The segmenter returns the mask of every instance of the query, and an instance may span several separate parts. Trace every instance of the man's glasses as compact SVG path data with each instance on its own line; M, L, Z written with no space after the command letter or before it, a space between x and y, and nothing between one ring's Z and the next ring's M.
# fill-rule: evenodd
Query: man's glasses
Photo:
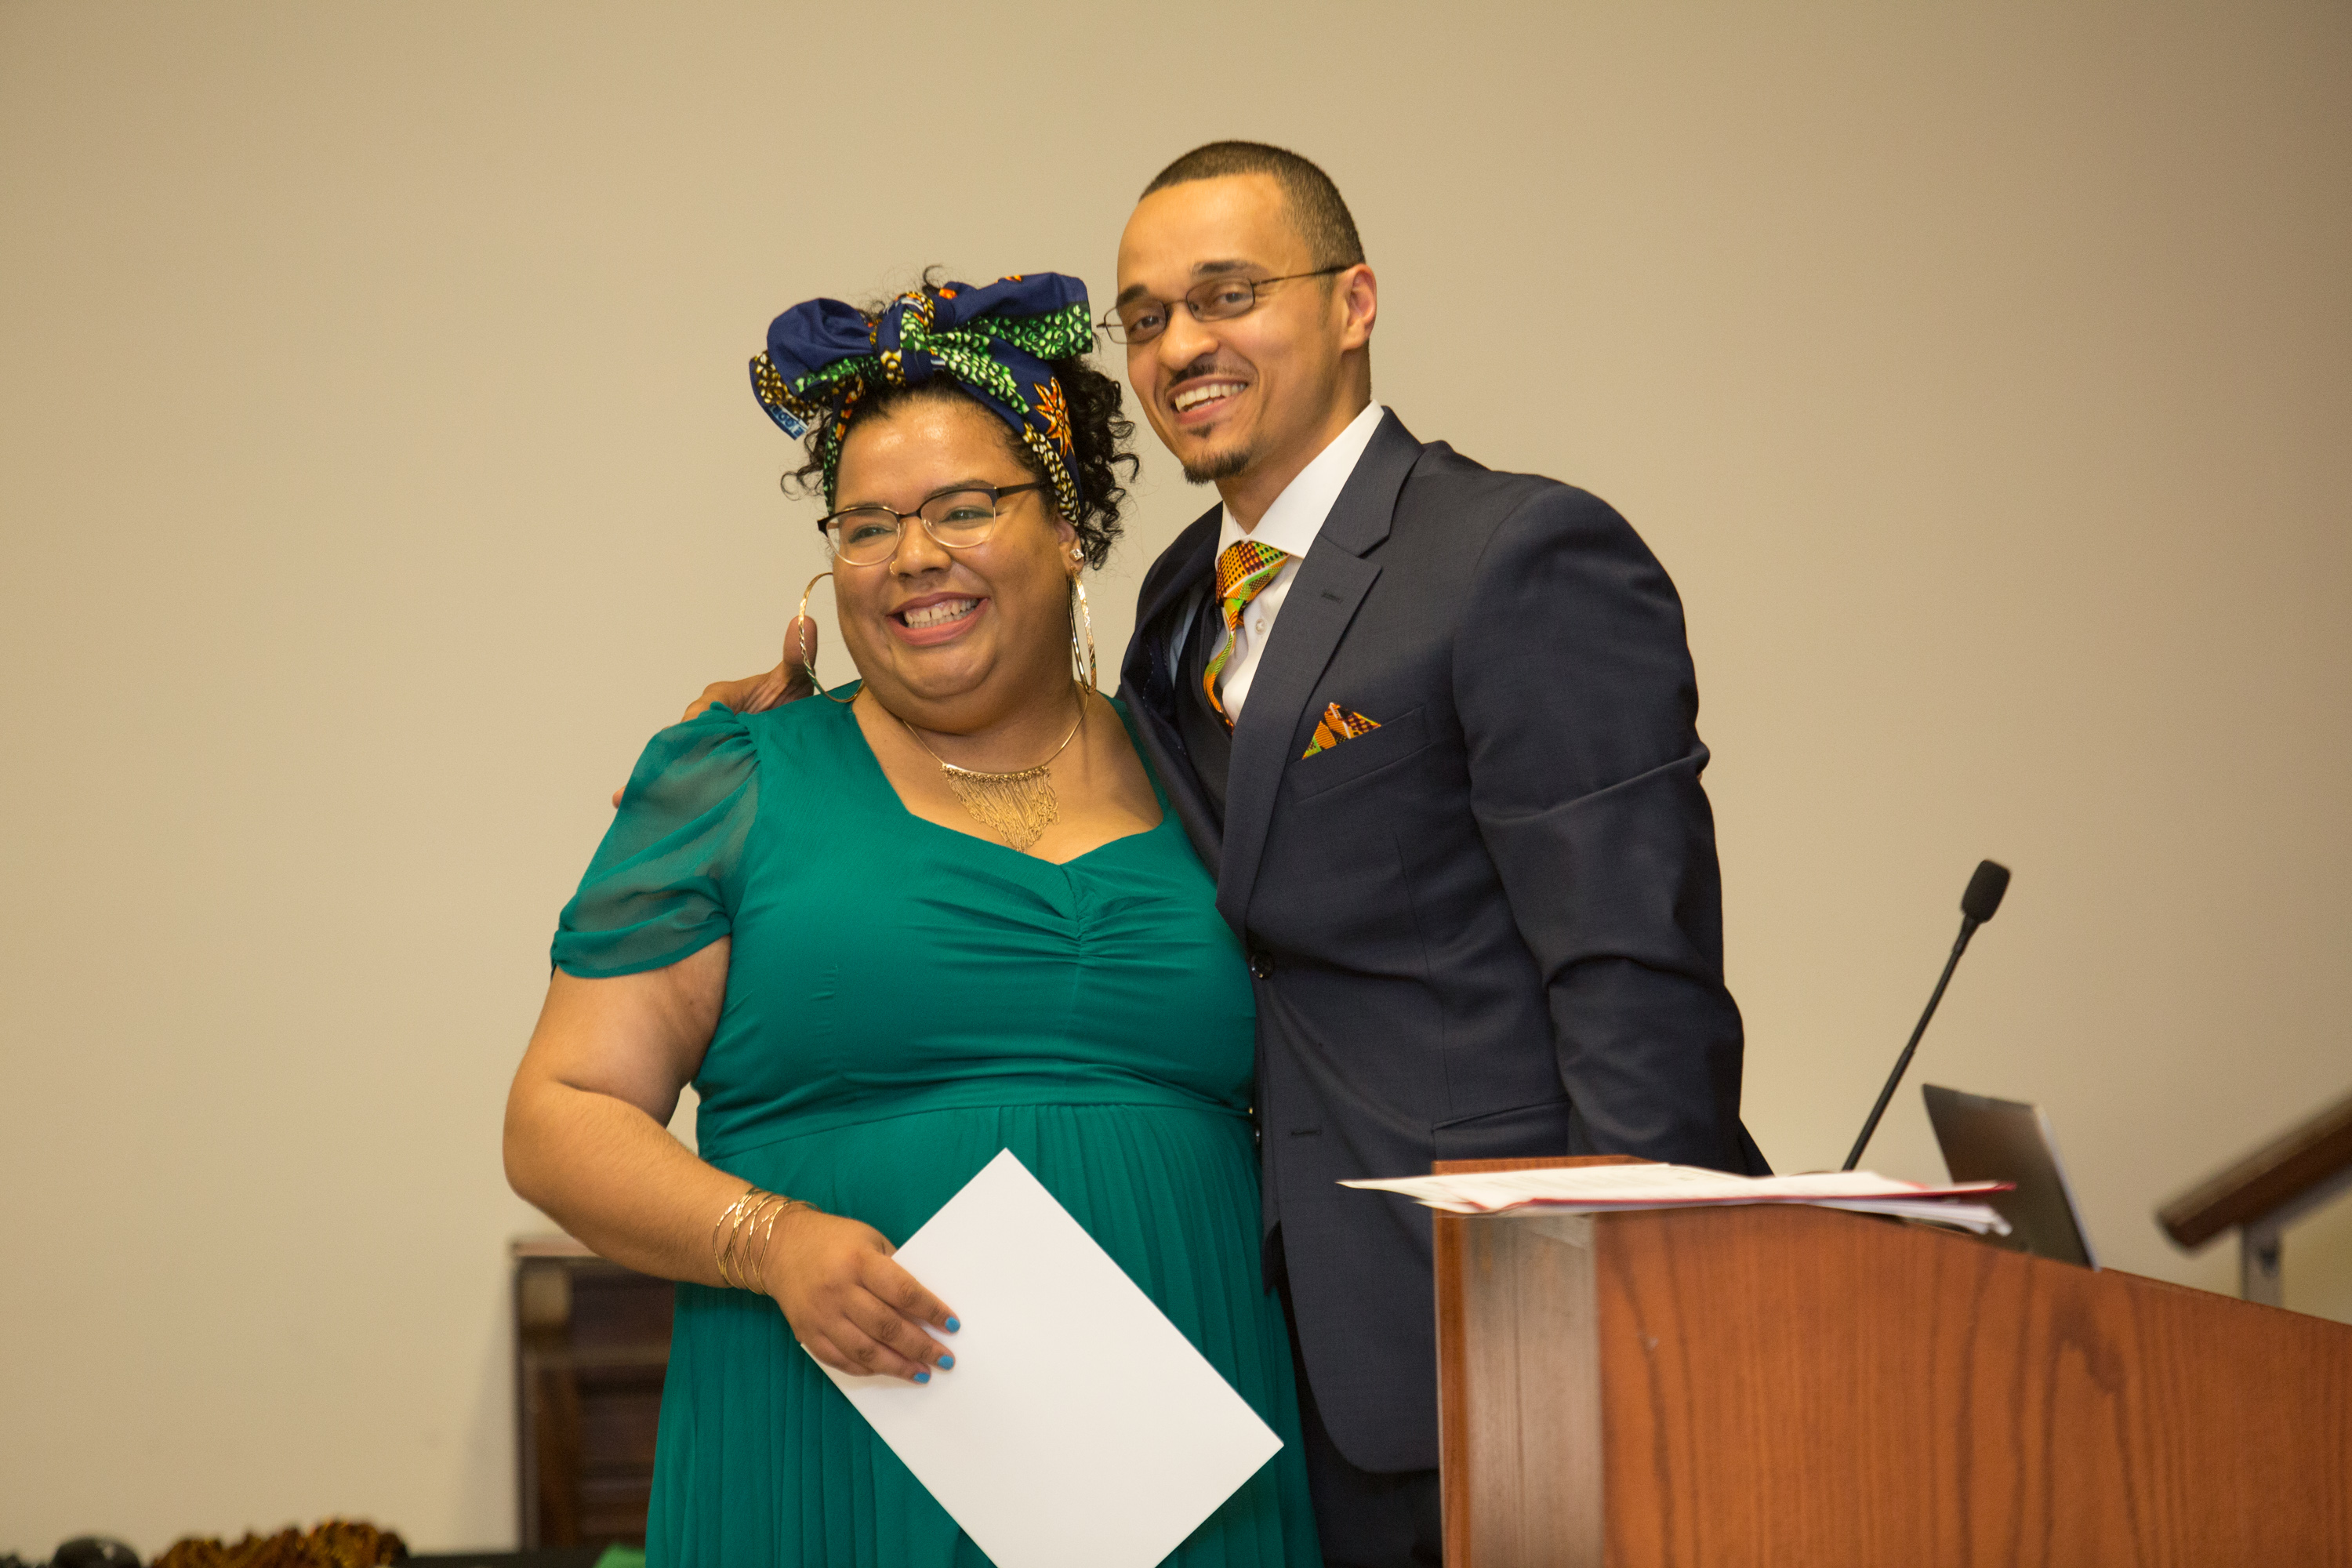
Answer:
M1181 301L1197 321L1227 321L1248 313L1258 301L1258 292L1280 282L1335 274L1348 269L1352 263L1326 267L1310 272L1258 279L1237 276L1211 279L1188 291ZM1130 300L1108 312L1097 325L1114 344L1131 347L1148 343L1165 331L1175 309L1171 302L1147 297Z
M990 538L1003 514L1003 498L1045 488L1043 480L1000 487L969 486L936 492L912 511L903 513L878 504L861 505L830 514L818 521L835 559L851 565L876 564L891 558L898 551L906 521L918 519L933 540L946 550L961 550L979 544Z

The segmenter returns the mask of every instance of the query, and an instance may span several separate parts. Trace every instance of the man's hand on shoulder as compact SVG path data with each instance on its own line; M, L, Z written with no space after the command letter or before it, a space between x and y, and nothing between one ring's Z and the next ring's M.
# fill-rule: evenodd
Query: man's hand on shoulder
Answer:
M723 704L737 713L754 713L811 696L814 690L808 673L818 651L818 631L814 622L796 616L788 626L780 664L764 673L734 680L711 683L684 710L679 723L690 721L714 705Z
M689 721L713 706L722 704L737 713L755 713L812 696L814 689L808 672L818 652L819 633L815 622L796 616L788 626L780 663L767 672L733 680L710 683L685 709L678 722ZM612 805L617 810L626 786L613 793Z

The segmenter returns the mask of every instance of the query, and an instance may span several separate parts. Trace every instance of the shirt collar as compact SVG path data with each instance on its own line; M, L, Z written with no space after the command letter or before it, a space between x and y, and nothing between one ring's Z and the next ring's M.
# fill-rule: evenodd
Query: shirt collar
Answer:
M1228 507L1223 510L1218 551L1245 537L1280 550L1295 558L1304 556L1314 542L1378 427L1385 411L1377 402L1370 404L1295 477L1268 507L1254 531L1244 534Z

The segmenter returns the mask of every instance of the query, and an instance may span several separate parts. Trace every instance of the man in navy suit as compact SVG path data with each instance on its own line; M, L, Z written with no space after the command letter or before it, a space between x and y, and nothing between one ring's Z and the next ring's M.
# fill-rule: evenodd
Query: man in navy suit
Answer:
M1292 1321L1310 1478L1328 1563L1368 1568L1439 1562L1438 1429L1429 1215L1405 1200L1339 1187L1341 1179L1422 1173L1436 1159L1615 1152L1746 1172L1765 1168L1739 1122L1742 1024L1722 980L1719 879L1681 606L1667 575L1625 521L1597 498L1544 478L1491 472L1442 443L1423 444L1371 399L1370 353L1378 294L1350 215L1321 169L1272 146L1221 142L1185 154L1150 184L1123 233L1110 331L1150 422L1194 482L1214 483L1223 502L1185 530L1146 574L1120 695L1247 951L1257 994L1265 1256ZM1489 313L1481 338L1507 361L1542 321ZM705 694L739 701L759 679Z
M1370 399L1376 283L1339 193L1315 165L1276 148L1219 142L1181 157L1150 185L1123 233L1111 328L1147 417L1192 479L1216 483L1223 503L1187 529L1149 570L1121 675L1122 697L1249 952L1259 1009L1259 1114L1268 1261L1292 1311L1316 1511L1334 1565L1438 1561L1436 1394L1428 1215L1402 1201L1339 1187L1343 1178L1424 1172L1433 1159L1615 1152L1744 1171L1763 1166L1738 1122L1742 1026L1722 979L1719 879L1681 606L1666 574L1625 521L1594 497L1546 479L1496 473L1412 434ZM1492 319L1496 342L1540 323Z

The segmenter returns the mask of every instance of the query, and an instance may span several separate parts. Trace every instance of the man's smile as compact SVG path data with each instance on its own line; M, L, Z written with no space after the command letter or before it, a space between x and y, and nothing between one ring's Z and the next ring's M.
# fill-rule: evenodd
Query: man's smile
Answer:
M1177 411L1182 413L1213 401L1221 401L1239 394L1244 388L1244 384L1233 381L1216 381L1194 385L1174 395L1171 401Z
M1194 365L1171 384L1163 397L1175 431L1191 436L1203 433L1234 411L1234 402L1252 388L1252 377L1223 367Z

